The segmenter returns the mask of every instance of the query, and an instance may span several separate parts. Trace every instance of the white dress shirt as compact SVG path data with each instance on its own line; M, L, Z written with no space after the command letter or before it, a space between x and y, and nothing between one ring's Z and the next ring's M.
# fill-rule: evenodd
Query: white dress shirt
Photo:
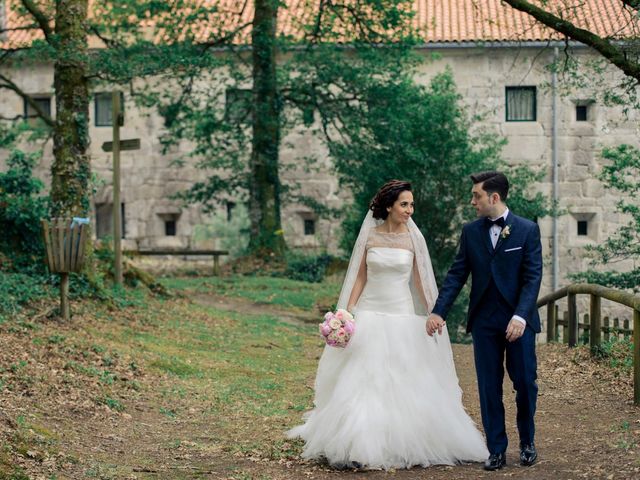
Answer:
M500 225L495 224L490 227L489 233L492 245L495 250L502 228ZM504 213L500 216L494 218L490 218L490 220L494 221L502 217L506 222L509 211L507 207ZM512 318L518 320L526 326L526 320L521 317L515 314Z

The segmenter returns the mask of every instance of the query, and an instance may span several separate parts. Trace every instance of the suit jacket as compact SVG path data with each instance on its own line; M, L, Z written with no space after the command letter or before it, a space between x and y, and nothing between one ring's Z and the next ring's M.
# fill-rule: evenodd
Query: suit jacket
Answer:
M457 296L471 273L472 283L467 316L467 332L471 332L474 315L492 278L500 294L513 310L513 315L521 316L536 333L541 331L540 319L536 305L542 277L542 262L540 232L537 224L524 218L516 216L510 211L505 222L509 229L509 235L503 229L495 249L492 245L488 228L483 217L462 227L459 250L440 290L433 312L445 318Z

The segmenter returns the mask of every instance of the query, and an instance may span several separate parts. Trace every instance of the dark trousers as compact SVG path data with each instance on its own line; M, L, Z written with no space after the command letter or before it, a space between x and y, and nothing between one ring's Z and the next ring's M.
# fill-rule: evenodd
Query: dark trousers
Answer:
M486 308L479 314L474 316L472 331L473 344L482 418L489 453L501 453L506 451L508 443L505 427L505 414L503 402L504 361L506 352L506 367L516 393L517 415L517 424L521 444L533 444L535 431L534 420L538 387L536 381L535 333L528 325L522 337L513 342L506 341L506 329L512 315L503 302L498 302L491 308Z

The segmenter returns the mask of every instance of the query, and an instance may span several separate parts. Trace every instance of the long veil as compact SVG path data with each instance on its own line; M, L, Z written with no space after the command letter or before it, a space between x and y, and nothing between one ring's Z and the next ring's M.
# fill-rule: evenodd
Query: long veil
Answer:
M422 293L427 304L426 309L422 301L412 276L411 288L416 314L425 315L431 312L438 295L437 286L427 245L424 237L414 221L410 219L407 225L409 230L413 246L417 269L421 281ZM373 219L373 212L369 210L363 222L352 252L347 271L337 304L337 308L346 309L363 257L366 251L366 244L371 229L381 224L382 220Z

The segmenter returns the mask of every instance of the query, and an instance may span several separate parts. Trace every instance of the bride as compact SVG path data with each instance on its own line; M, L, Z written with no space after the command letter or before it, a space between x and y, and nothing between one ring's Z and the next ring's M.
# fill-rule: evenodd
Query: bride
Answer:
M315 384L314 409L305 415L305 423L288 431L288 437L300 437L305 440L303 457L309 459L325 459L335 468L409 468L416 465L455 464L464 461L484 461L488 455L484 440L463 407L448 334L445 326L441 335L428 336L425 332L426 315L432 308L437 297L437 289L425 239L411 218L414 206L410 183L393 179L380 188L371 203L354 248L337 306L354 313L356 330L345 349L326 346L319 363Z

